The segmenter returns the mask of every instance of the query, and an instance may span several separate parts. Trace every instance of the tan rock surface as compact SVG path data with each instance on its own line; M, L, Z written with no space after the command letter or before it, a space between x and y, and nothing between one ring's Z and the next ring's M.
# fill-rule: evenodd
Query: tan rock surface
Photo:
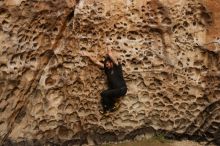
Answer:
M50 142L66 144L99 144L103 142L130 139L140 134L150 133L154 130L163 130L179 134L194 135L209 139L218 136L220 122L219 59L219 43L208 44L219 40L219 12L220 2L216 0L173 0L67 0L63 1L57 0L37 0L33 1L21 0L0 0L0 128L0 139L2 143L9 144L28 140L30 145ZM109 115L103 115L98 112L101 108L100 101L100 92L106 88L105 75L86 58L79 55L80 50L85 50L91 52L101 60L106 48L111 48L122 59L124 74L128 87L128 94L120 100L121 105L119 110ZM207 44L206 48L198 47L197 44Z

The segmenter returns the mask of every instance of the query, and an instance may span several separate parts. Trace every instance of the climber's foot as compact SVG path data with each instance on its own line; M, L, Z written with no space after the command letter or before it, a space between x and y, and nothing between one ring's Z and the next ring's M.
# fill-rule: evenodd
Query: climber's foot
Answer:
M102 114L106 114L105 115L109 113L109 111L107 110L100 110L98 111Z
M115 104L113 108L113 111L115 111L119 109L120 108L120 104L118 102L116 103Z

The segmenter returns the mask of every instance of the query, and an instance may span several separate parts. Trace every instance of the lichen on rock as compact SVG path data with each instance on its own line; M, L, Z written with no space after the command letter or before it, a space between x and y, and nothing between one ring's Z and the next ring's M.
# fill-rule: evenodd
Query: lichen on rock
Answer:
M54 0L37 0L33 1L21 0L0 0L0 113L0 142L8 145L25 141L32 145L39 143L43 144L58 143L65 145L72 144L100 144L104 142L116 141L131 139L140 134L151 133L158 130L163 130L180 134L196 136L211 140L218 135L220 122L219 71L219 43L218 10L220 2L215 1L185 0L69 0L64 1ZM122 63L124 76L128 86L128 94L120 99L120 109L106 116L98 112L101 108L100 101L100 92L106 88L106 79L103 72L86 58L79 55L80 50L85 50L95 55L101 61L107 48L112 49L117 55Z

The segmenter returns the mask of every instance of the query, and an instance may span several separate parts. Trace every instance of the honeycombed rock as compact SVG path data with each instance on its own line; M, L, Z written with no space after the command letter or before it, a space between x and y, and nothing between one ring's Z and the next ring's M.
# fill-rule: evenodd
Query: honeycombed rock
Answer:
M0 137L1 143L6 145L21 144L35 145L46 144L50 145L57 144L69 145L98 144L105 142L133 139L135 136L160 130L177 134L199 137L209 141L219 136L220 122L220 72L219 59L220 41L219 14L220 2L216 0L126 0L56 0L0 0ZM120 101L120 108L113 113L106 115L99 113L100 107L100 92L107 88L105 74L86 58L79 55L80 50L86 50L102 61L106 48L112 49L122 62L124 76L128 86L128 92Z

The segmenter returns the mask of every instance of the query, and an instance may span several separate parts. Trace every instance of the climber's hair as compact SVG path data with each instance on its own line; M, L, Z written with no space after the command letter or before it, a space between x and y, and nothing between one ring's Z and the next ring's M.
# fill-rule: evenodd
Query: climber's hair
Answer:
M110 55L106 55L104 58L104 67L106 67L106 63L109 62L113 63L112 59L108 56Z

